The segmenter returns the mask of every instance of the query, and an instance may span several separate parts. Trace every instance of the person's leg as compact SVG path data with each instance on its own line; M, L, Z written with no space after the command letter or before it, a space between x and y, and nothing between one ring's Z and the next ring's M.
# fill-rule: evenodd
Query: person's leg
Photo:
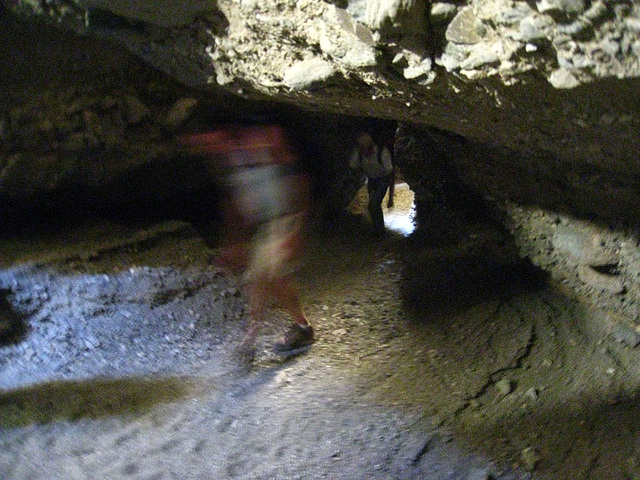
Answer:
M289 313L292 317L295 323L303 327L309 326L309 322L304 312L297 290L289 277L283 277L281 278L275 279L271 285L271 293L272 293L277 305Z
M314 342L315 333L313 328L310 324L303 310L298 294L289 277L283 277L273 281L271 293L272 293L277 305L289 313L293 318L294 323L287 332L282 340L274 345L275 351L282 353L288 353L310 345Z
M389 195L388 197L387 208L390 209L394 207L395 182L395 172L389 173L388 186L389 184L388 189Z
M385 178L380 179L370 179L368 185L369 199L368 208L373 224L374 232L381 235L384 231L384 218L381 205L388 186Z
M249 324L247 327L245 335L241 343L241 349L248 349L253 348L258 331L264 319L265 313L267 309L268 297L268 289L264 282L256 280L251 282L246 286L245 290L247 294L247 299L249 314Z

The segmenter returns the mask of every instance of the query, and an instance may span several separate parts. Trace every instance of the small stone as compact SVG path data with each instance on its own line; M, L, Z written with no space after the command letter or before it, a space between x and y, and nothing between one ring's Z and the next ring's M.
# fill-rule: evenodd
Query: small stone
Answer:
M539 13L556 12L561 12L570 15L577 15L585 11L585 4L584 0L541 0L535 3Z
M327 80L337 72L330 63L320 58L314 58L308 60L297 62L286 70L283 77L284 84L293 90L301 90L311 88L316 84Z
M540 456L534 447L528 447L523 449L521 453L521 459L523 464L527 470L531 471L535 469L540 460Z
M579 81L570 71L565 68L559 68L551 73L551 74L548 78L549 83L556 89L569 89L574 88L580 85Z
M572 224L568 225L558 225L552 239L552 246L559 252L568 256L574 261L579 264L585 264L593 267L604 266L610 266L618 264L620 260L620 256L618 252L603 248L600 244L601 240L601 236L595 232L593 228L588 225L578 224Z
M403 74L405 79L410 80L416 79L425 75L428 73L424 69L419 66L409 66L403 70Z
M275 379L276 385L281 386L285 385L290 384L292 383L292 379L289 375L288 371L282 371L277 374Z
M197 100L193 98L181 98L175 102L168 113L164 123L165 127L171 130L177 129L193 112L197 105Z
M339 339L347 334L347 330L343 328L332 331L332 333L335 337Z
M436 24L440 24L444 23L453 19L457 12L457 8L455 5L448 3L439 2L431 4L431 22Z
M222 86L227 85L234 82L234 77L226 74L226 73L221 71L216 73L216 81L218 85Z
M404 67L408 66L408 62L406 57L403 53L399 53L394 56L394 57L392 61L392 64L398 67Z
M91 351L96 349L96 348L100 346L100 341L96 339L97 338L91 336L91 337L86 338L84 343L87 350Z
M536 388L532 387L526 391L525 396L528 399L532 401L537 401L539 396L538 391Z
M545 38L546 36L543 30L539 28L535 21L534 17L528 17L523 20L520 24L519 32L520 40L524 42L530 42L541 39Z
M475 52L466 59L460 63L460 68L464 70L476 69L482 66L492 64L496 64L500 62L498 54L494 51L490 49L485 49L478 52Z
M600 42L601 47L609 56L614 57L620 52L620 43L612 39L605 39Z
M444 53L437 62L441 65L449 72L457 69L460 65L460 60L457 56Z
M625 19L625 26L631 31L636 33L640 32L640 19L631 17Z
M348 11L342 8L339 8L334 5L330 5L325 12L324 16L328 20L340 26L344 30L350 33L355 33L355 24L353 18Z
M607 7L604 2L599 0L595 0L591 5L591 6L584 14L585 17L592 22L599 20L603 18L607 15L608 11Z
M611 333L612 338L617 342L621 343L629 347L634 348L640 345L640 333L634 330L623 325L618 325L613 326Z
M579 39L587 35L591 28L591 24L585 20L579 19L567 25L558 25L557 32L563 34L568 35L575 39Z
M355 33L359 40L365 44L369 46L374 47L376 43L373 37L371 30L367 27L361 24L357 23L355 27Z
M340 62L351 68L363 68L375 66L377 61L376 56L375 49L364 44L364 43L357 41L359 42L352 42L349 48L344 56L340 58Z
M476 44L482 41L487 34L487 30L483 23L478 19L470 8L463 8L450 23L445 33L447 41L460 44Z
M508 395L512 390L512 384L510 380L508 379L502 379L496 383L496 388L499 393L504 396Z

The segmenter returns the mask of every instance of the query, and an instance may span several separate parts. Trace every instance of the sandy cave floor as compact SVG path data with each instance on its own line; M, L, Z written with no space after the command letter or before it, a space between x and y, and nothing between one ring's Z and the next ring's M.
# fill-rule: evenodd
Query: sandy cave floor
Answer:
M189 224L174 221L130 226L107 222L62 226L58 232L0 238L0 288L10 289L8 314L23 316L29 331L20 342L0 348L0 479L350 479L640 479L639 353L597 335L589 326L591 314L554 284L540 290L486 298L464 308L410 312L402 303L403 262L414 254L410 241L395 233L382 242L371 238L359 217L347 216L328 224L312 224L300 285L307 311L318 332L318 342L304 355L283 361L269 350L288 323L277 311L259 335L259 356L250 370L236 362L233 349L242 336L246 317L238 278L210 265L212 252Z

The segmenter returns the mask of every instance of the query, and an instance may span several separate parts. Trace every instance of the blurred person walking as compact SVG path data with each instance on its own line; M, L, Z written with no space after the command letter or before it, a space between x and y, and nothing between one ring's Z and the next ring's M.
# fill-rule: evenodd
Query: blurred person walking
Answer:
M224 127L210 132L181 137L191 152L207 157L207 163L222 180L225 192L224 216L225 244L217 260L219 265L242 271L249 310L250 322L239 351L246 361L253 360L257 333L271 305L281 308L292 317L293 323L282 340L274 346L275 352L288 355L297 353L314 342L314 331L304 312L294 280L294 275L302 252L303 236L310 203L309 179L298 166L296 153L283 127L276 125L238 125Z

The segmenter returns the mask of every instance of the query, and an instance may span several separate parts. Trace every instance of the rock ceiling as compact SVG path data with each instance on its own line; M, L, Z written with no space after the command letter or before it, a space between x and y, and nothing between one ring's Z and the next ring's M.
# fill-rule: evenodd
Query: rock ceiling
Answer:
M230 91L242 97L282 101L308 109L399 120L444 129L481 143L500 146L517 151L534 151L557 159L607 165L636 173L634 154L638 149L640 114L637 77L640 72L640 7L632 2L568 0L543 0L536 2L497 0L424 4L418 0L375 0L326 3L320 0L191 0L187 1L159 0L60 0L46 1L8 1L8 5L24 15L46 16L63 26L83 34L107 37L127 47L148 62L194 88Z

